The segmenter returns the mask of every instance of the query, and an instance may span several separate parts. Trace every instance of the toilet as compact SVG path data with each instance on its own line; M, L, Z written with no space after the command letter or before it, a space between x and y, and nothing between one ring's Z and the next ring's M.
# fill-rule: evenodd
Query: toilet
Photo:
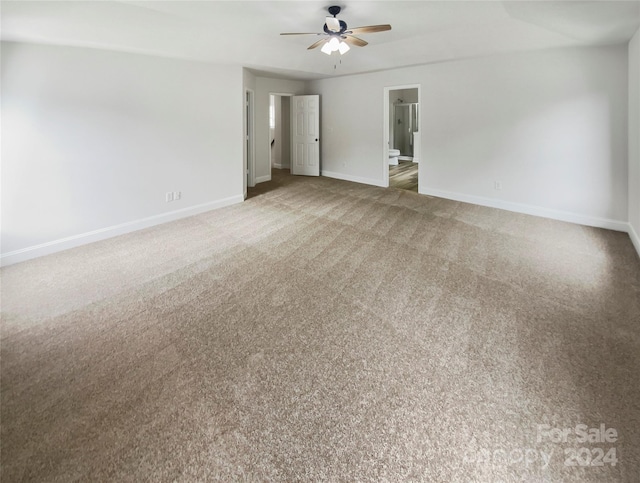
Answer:
M398 165L399 161L398 157L400 156L400 150L396 149L389 149L389 165Z

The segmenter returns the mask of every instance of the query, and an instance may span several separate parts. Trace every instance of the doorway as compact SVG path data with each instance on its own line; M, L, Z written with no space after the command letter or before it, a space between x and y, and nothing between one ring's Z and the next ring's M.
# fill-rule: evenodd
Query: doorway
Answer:
M388 87L384 89L383 177L385 186L397 188L415 192L419 192L420 175L420 84Z
M291 108L291 98L294 94L282 93L270 93L269 98L269 143L270 169L290 169L291 163L291 138L290 134L291 128L290 114Z
M254 124L254 91L250 89L245 89L244 129L244 161L243 165L244 175L244 198L247 199L247 187L251 187L255 186L255 160L254 137L255 133Z

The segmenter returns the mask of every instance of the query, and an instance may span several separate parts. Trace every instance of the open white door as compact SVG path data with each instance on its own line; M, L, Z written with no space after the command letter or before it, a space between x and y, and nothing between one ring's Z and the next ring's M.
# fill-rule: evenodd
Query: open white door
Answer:
M308 95L304 96L292 96L291 108L292 114L291 118L292 140L292 151L291 174L295 175L320 176L319 167L319 95Z

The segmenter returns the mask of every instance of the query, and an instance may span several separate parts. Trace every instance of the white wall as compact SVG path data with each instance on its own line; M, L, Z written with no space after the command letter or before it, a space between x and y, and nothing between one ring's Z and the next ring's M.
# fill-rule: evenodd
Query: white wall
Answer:
M312 81L308 82L308 93L321 95L320 137L321 165L322 175L335 177L377 185L381 185L383 181L383 169L382 165L383 151L387 148L383 141L383 86L409 84L413 83L413 73L404 68L401 73L398 70ZM355 51L346 55L358 55Z
M305 93L305 81L288 80L256 76L256 116L255 120L256 134L256 182L266 181L271 179L271 169L269 155L270 146L269 131L269 93L301 95Z
M629 143L629 210L630 235L640 256L640 29L629 43L628 53L629 71L629 129L628 133Z
M240 201L243 195L242 168L242 67L223 66L88 49L9 43L2 43L2 251L5 264ZM166 191L182 191L182 199L168 204L165 200Z
M421 146L420 183L422 192L440 196L618 229L627 229L627 50L625 45L601 48L560 49L481 58L315 81L310 83L308 91L322 95L322 134L323 172L328 175L381 185L384 178L383 107L385 86L421 84ZM494 181L502 182L502 191L494 190Z

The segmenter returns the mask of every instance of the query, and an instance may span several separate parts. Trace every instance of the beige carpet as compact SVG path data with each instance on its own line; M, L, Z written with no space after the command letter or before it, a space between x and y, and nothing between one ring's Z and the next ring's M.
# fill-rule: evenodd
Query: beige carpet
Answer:
M263 185L245 203L2 269L1 392L1 481L131 481L258 480L405 481L637 481L640 474L640 263L627 235L417 195L403 190L383 189L322 178L293 178L282 173ZM579 443L575 430L577 424L616 429L617 441ZM552 440L563 429L569 430L566 442Z

